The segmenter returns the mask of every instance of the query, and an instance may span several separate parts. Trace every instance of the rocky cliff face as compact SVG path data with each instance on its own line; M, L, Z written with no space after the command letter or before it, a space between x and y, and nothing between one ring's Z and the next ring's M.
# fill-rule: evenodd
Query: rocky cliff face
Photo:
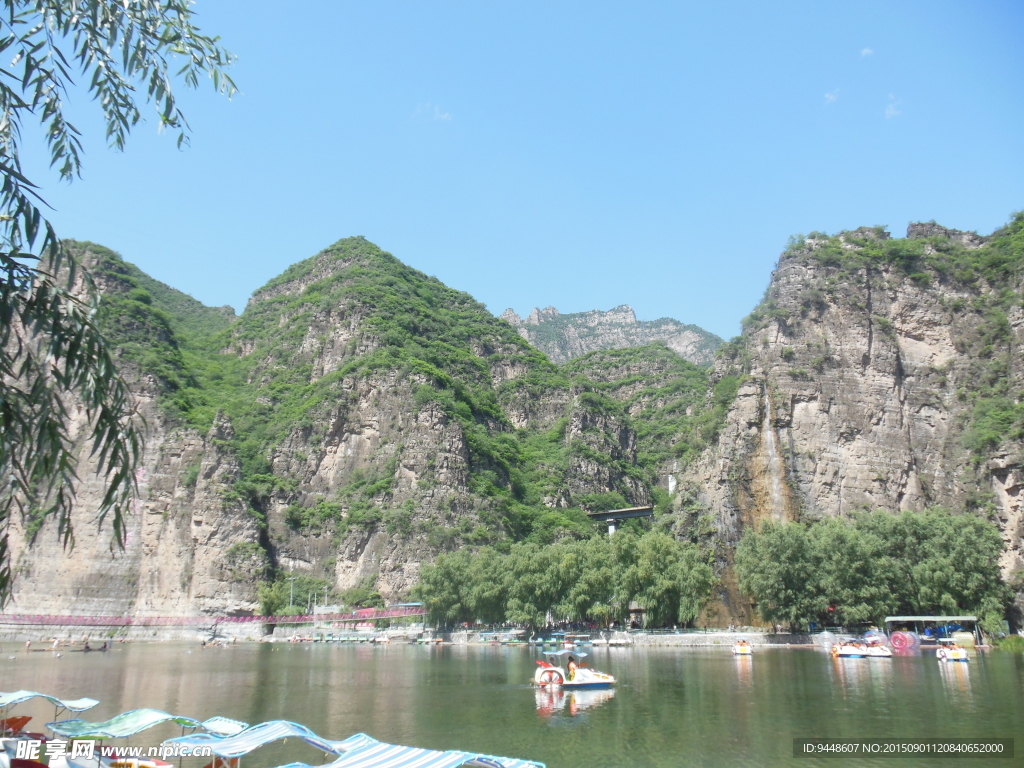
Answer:
M762 519L806 520L878 508L895 511L939 505L984 515L999 525L1006 546L1000 566L1010 582L1024 569L1019 413L1024 333L1020 275L1010 270L1010 256L1021 221L990 239L929 224L911 225L906 241L891 240L886 233L866 228L834 237L812 236L782 255L764 302L747 321L744 335L717 361L716 377L739 371L745 376L716 444L688 469L676 508L712 512L726 561L742 530ZM750 619L749 609L726 577L723 599L727 614L738 620Z
M154 293L170 307L184 307L187 323L229 325L235 317L232 308L208 308L118 260L113 268L94 272L98 288L116 304L135 290L132 309L107 326L122 344L118 349L122 372L134 392L140 418L148 424L145 457L136 474L139 494L128 517L124 550L117 546L110 524L100 525L95 516L105 489L90 467L87 446L82 447L78 473L81 478L71 518L75 535L73 548L63 548L53 518L40 523L28 515L13 515L10 532L15 576L13 599L7 610L14 612L92 615L250 615L257 607L257 587L270 565L261 544L259 522L231 490L239 475L238 460L223 448L234 435L229 421L220 417L203 432L178 423L160 403L170 394L167 378L180 374L180 348L166 316L150 307ZM83 262L96 269L113 253L91 245L76 248ZM72 404L72 436L87 432L82 412ZM140 348L150 355L159 350L161 357L140 363Z
M51 525L16 518L12 535L16 572L14 611L45 613L224 614L258 610L258 585L300 574L336 591L371 586L392 600L414 585L421 564L448 550L525 539L541 542L593 532L585 510L654 503L659 526L716 548L722 581L720 600L708 612L708 623L747 623L753 617L731 574L731 552L744 530L762 520L807 520L879 508L895 511L941 505L988 517L1004 532L1003 573L1012 582L1024 569L1024 309L1024 218L986 239L931 224L912 225L905 240L873 229L804 238L781 256L764 301L745 322L744 335L723 347L712 370L686 361L667 343L594 351L555 366L483 305L407 267L361 238L347 239L286 271L255 295L243 315L205 307L151 279L105 250L89 246L104 295L105 322L151 430L125 551L110 548L110 530L94 526L100 489L83 455L74 552L63 551ZM542 330L562 319L552 309L512 325ZM639 326L628 307L610 313L621 328Z
M16 520L12 540L18 569L12 610L47 613L176 615L252 613L259 609L258 585L289 574L306 575L337 591L370 585L391 600L405 594L416 581L420 563L450 549L533 535L548 539L587 522L579 507L596 497L647 503L651 485L636 474L637 436L630 416L595 394L585 380L570 382L505 324L470 298L410 269L360 238L353 238L291 268L254 295L241 319L228 310L207 308L148 277L107 250L90 245L81 249L104 295L103 320L150 430L124 551L112 545L110 527L96 527L93 518L102 488L82 457L83 478L74 513L77 542L73 552L60 548L51 521L38 528L29 517ZM530 470L527 450L540 450L546 458L541 472ZM525 446L523 435L545 433L536 446Z
M563 363L595 351L643 346L660 341L685 359L697 365L706 365L712 363L716 351L723 342L719 337L694 325L685 325L668 317L653 321L638 321L632 308L626 304L605 312L598 310L583 313L561 314L554 307L536 308L524 319L508 308L500 317L514 327L523 338L542 351L555 363Z
M36 528L28 517L16 514L11 521L11 546L14 553L15 589L9 611L50 614L160 616L205 614L249 615L257 608L257 586L269 563L260 545L260 525L242 502L230 494L238 473L238 462L220 447L230 434L230 425L220 421L206 435L169 425L155 406L153 382L140 377L134 381L141 414L151 424L144 462L136 474L140 492L129 515L124 550L116 545L110 524L99 525L94 517L105 488L88 470L88 457L83 449L77 498L72 517L76 540L72 549L64 549L53 519ZM80 433L85 425L76 420L74 430Z

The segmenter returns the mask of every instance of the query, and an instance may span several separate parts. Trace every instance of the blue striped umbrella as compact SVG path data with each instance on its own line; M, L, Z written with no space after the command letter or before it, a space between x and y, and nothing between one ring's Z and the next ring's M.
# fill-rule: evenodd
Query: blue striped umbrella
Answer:
M0 709L4 709L34 698L42 698L61 708L76 712L84 711L98 704L97 700L87 698L63 700L51 695L26 690L14 691L16 692L4 693L0 692Z
M197 733L169 739L163 743L192 747L209 747L215 755L227 758L239 758L264 745L277 740L291 737L298 738L328 753L337 754L346 750L356 743L349 740L337 741L322 738L308 728L300 724L282 720L274 720L255 725L233 735L224 737L211 733Z
M201 725L199 721L188 717L173 715L154 709L139 709L123 713L103 722L92 723L79 719L52 722L45 725L56 734L68 738L88 739L125 738L164 722L174 722L184 727L196 728Z
M362 745L356 747L334 761L318 768L458 768L463 765L469 768L545 768L544 763L458 751L441 751L381 743L361 733L351 739L362 738ZM299 762L288 764L279 768L315 768Z

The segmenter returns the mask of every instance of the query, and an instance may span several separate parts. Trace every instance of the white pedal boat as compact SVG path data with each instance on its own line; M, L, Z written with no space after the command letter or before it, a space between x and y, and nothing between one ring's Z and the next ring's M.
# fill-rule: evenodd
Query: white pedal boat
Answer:
M599 688L608 688L616 682L613 676L585 667L580 666L580 660L588 654L576 651L561 650L553 652L545 652L544 656L559 657L567 657L566 668L559 667L547 661L539 660L535 662L538 666L533 681L535 685L542 687L560 687L568 689Z
M941 662L959 662L966 663L970 661L966 649L956 644L941 644L936 652L937 660Z
M885 646L873 644L867 644L855 642L843 642L832 646L831 655L836 658L891 658L892 654L891 650Z

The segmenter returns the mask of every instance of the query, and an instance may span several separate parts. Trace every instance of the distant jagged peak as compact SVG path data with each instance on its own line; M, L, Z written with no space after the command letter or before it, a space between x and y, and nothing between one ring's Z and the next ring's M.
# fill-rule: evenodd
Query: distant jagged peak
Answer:
M599 310L562 314L554 307L534 308L525 319L509 308L499 317L516 329L521 337L545 353L553 362L562 363L597 350L616 349L644 346L660 340L682 357L698 365L707 365L713 360L715 351L723 343L720 338L696 326L684 324L671 318L660 318L654 321L639 321L631 305L621 304L607 311Z
M617 323L634 324L638 323L635 312L629 304L623 304L606 311L596 309L582 312L563 314L556 308L550 305L544 308L534 308L524 320L511 307L501 314L500 318L517 327L525 325L539 325L543 323L559 319L572 320L591 325L602 323Z
M535 308L533 310L523 323L531 325L539 325L543 322L556 319L561 315L555 307L549 305L543 309Z
M622 304L611 309L605 312L598 310L588 313L582 313L588 315L592 315L599 321L619 323L634 324L638 323L635 312L631 306L627 304Z
M519 326L523 324L521 317L511 308L507 308L498 318L514 326Z

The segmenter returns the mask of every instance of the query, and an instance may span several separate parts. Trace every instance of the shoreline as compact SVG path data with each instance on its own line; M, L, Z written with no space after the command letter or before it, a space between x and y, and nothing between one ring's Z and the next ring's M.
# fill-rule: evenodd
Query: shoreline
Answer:
M52 625L42 626L5 624L0 621L0 644L31 642L40 649L50 645L55 637L61 641L61 647L80 646L86 637L91 644L134 642L182 642L225 641L229 643L268 642L288 642L297 637L305 641L312 637L319 642L350 643L392 643L498 646L545 648L557 647L551 644L507 641L514 638L524 638L522 631L459 630L446 632L418 626L356 631L325 627L219 623L213 622L207 627L86 627L75 625ZM594 640L584 646L593 648L620 647L730 647L741 637L756 647L815 647L814 636L806 634L772 633L749 628L742 631L714 630L710 631L660 632L626 631L594 633Z

